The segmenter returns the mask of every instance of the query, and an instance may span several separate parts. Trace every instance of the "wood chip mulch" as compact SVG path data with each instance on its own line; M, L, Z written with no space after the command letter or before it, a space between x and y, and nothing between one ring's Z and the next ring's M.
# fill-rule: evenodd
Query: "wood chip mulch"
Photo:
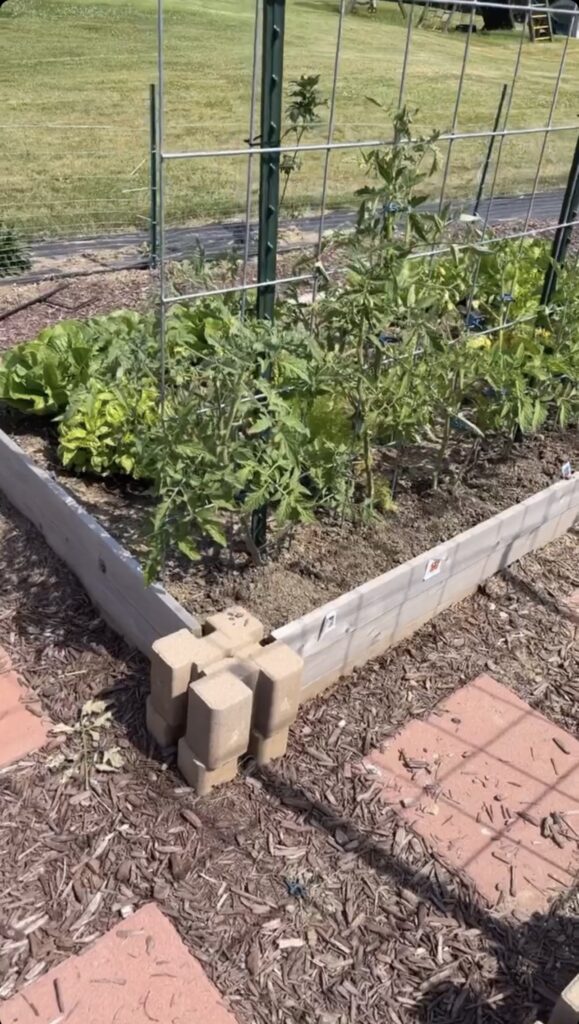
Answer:
M39 332L64 320L77 319L84 320L94 316L106 315L122 308L145 310L151 307L155 298L157 284L151 272L140 270L114 271L92 277L72 277L60 282L58 277L28 284L3 284L0 279L0 351L36 337ZM58 285L60 291L51 294Z
M28 524L0 504L0 640L54 722L75 723L85 700L103 695L111 705L114 721L100 734L103 747L119 746L126 762L118 773L91 772L89 790L81 774L67 779L44 753L0 774L0 996L6 998L48 968L80 950L146 900L154 899L198 958L242 1024L415 1024L425 1022L528 1024L546 1015L558 990L578 971L579 901L572 892L545 917L524 923L489 912L464 880L449 874L379 800L379 784L362 766L362 757L412 716L427 714L437 701L484 670L508 685L560 726L576 733L579 715L579 630L564 613L563 600L578 586L579 536L570 534L490 581L476 594L300 711L287 757L260 772L249 764L236 782L199 801L183 784L171 762L159 760L145 733L143 714L147 666L105 627L78 586ZM65 734L55 753L79 741Z

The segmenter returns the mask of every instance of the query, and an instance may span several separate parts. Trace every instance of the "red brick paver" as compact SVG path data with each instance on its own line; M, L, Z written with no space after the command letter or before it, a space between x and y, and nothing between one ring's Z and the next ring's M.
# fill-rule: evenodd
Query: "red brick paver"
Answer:
M9 655L0 647L0 767L10 764L24 757L43 746L47 738L47 724L37 715L32 713L23 703L26 693L16 673L12 670Z
M93 1024L145 1024L149 1021L158 1021L164 1024L236 1024L236 1020L226 1007L197 960L190 955L172 925L154 904L149 904L105 934L87 953L70 958L27 987L0 1007L0 1024Z
M578 868L579 806L579 743L489 676L481 676L443 701L425 721L414 720L392 738L382 753L374 752L369 759L384 778L383 799L396 806L401 816L422 836L450 868L464 870L491 905L497 904L522 916L545 911L554 895L570 886ZM554 827L560 847L548 834L551 815L568 815Z

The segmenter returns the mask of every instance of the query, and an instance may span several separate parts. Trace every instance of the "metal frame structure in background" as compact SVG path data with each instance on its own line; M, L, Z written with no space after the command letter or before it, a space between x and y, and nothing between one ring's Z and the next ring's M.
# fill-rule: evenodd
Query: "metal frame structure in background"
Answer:
M332 152L397 145L397 138L334 142L336 100L346 4L341 0L337 30L327 138L324 143L282 145L283 76L285 0L256 0L249 137L246 148L173 151L164 150L164 50L163 17L164 0L158 0L158 42L157 183L158 205L155 221L158 225L160 286L159 338L161 371L161 403L164 404L166 312L170 304L195 301L204 297L240 293L242 316L246 311L248 292L257 292L256 316L273 320L277 287L284 285L310 282L316 297L328 198L329 165ZM165 240L165 172L167 164L178 160L247 158L245 229L242 276L240 284L206 288L185 294L169 294L167 287ZM522 231L513 233L510 238L520 238L520 253L526 237L557 229L553 252L559 259L565 254L577 216L578 192L578 147L575 158L558 222L538 229L530 227L548 140L554 132L578 130L576 125L557 126L553 123L568 51L569 37L565 38L551 96L547 123L523 128L507 127L520 69L526 27L536 7L513 4L510 8L524 13L510 87L504 83L492 130L459 131L459 116L476 13L485 7L505 9L503 5L490 0L462 0L462 6L470 9L450 131L440 135L440 141L448 143L437 207L443 209L455 143L467 140L486 139L488 144L475 205L478 212L497 139L499 143L481 236L488 243L494 241L487 236L505 138L541 134L542 141ZM284 277L277 275L280 161L283 154L324 152L319 223L314 249L314 270ZM252 204L252 164L257 156L260 161L259 229L257 281L248 282L249 245ZM397 108L401 109L406 99L406 82L411 50L414 17L412 9L407 23ZM263 25L261 59L261 127L259 145L255 144L255 110L259 60L259 15ZM255 544L261 548L266 541L266 509L257 510L252 517L252 531ZM487 334L535 319L537 315L521 317L481 332ZM429 257L431 262L449 247L440 246L418 253L416 258ZM469 312L474 299L480 267L480 257L474 272L467 308ZM555 282L552 276L542 292L550 300ZM430 4L443 4L445 0L430 0Z
M164 37L163 0L157 0L158 83L149 89L149 187L139 189L143 194L143 220L148 225L147 235L136 235L130 244L137 258L125 257L81 270L64 268L41 270L2 279L2 284L56 280L97 275L125 269L158 269L161 280L161 305L239 290L243 316L250 296L256 288L261 315L271 315L276 286L311 283L315 299L321 278L316 272L278 277L275 254L279 226L274 182L283 154L324 153L318 216L306 218L309 230L315 230L314 263L320 259L328 218L329 172L332 153L394 145L393 138L373 138L356 141L335 141L336 101L347 2L337 0L338 19L326 141L282 146L280 114L261 105L261 131L257 130L259 82L263 99L280 104L283 87L283 24L276 26L282 16L286 0L255 0L255 6L248 138L244 147L173 152L164 149ZM210 288L183 296L168 295L166 268L167 260L183 258L187 252L168 253L165 207L165 170L168 163L176 160L217 159L247 159L244 220L234 226L243 236L241 282L227 288ZM438 205L444 201L455 145L487 140L486 154L478 185L475 209L481 208L483 237L488 235L505 139L542 135L542 145L527 206L520 219L524 219L524 235L557 230L566 243L553 250L564 256L577 215L576 204L566 202L575 171L571 166L566 196L558 218L553 213L547 226L531 228L546 147L554 133L577 133L577 124L553 124L570 38L564 40L546 124L509 128L513 97L518 79L525 36L524 25L512 38L518 38L512 79L506 90L506 101L498 106L494 125L491 130L459 131L459 120L464 82L468 79L468 58L472 49L471 32L466 32L450 130L440 135L440 143L448 143ZM263 196L258 213L261 226L257 282L249 281L249 267L255 264L252 215L255 161L260 165L260 181L268 182L269 196ZM398 109L406 100L408 72L416 26L416 17L406 17L406 29L398 95ZM469 28L482 8L505 8L494 0L463 0L461 8L470 12ZM79 238L61 243L73 254L99 243L96 238ZM528 22L533 10L544 10L544 6L528 6L521 0L510 6ZM200 235L220 234L226 226L206 226ZM141 254L138 247L148 238L149 254ZM52 243L35 243L42 256ZM77 128L104 129L105 125L81 125ZM448 250L442 247L424 255L435 256ZM445 0L428 0L433 7L445 5ZM263 86L269 74L270 88L275 78L275 90ZM148 167L145 151L138 167ZM262 15L267 15L268 23L262 26Z
M158 0L158 164L157 168L160 289L160 345L164 350L164 324L166 310L171 304L239 292L244 311L248 292L257 292L258 315L272 316L275 291L281 285L311 283L315 294L319 280L317 267L311 272L279 277L276 270L279 188L279 161L283 154L324 152L319 224L314 250L316 258L320 256L328 203L329 164L332 152L391 146L397 144L395 138L376 138L357 141L334 141L336 98L346 5L342 1L339 11L327 138L325 142L283 145L280 140L280 100L283 87L283 11L286 0L256 0L249 139L246 147L173 151L163 149L164 47L163 21L164 0ZM165 216L164 172L167 165L173 161L246 158L248 162L242 279L239 284L206 288L184 294L169 294L166 287ZM472 32L467 30L450 131L439 135L439 142L449 142L439 196L439 207L444 203L454 145L461 142L488 139L485 179L492 159L492 146L499 140L482 229L487 244L493 243L487 234L505 139L523 136L542 135L542 143L522 230L506 237L522 238L557 230L568 234L578 221L563 208L557 221L534 229L531 223L548 140L556 132L579 132L576 124L555 125L553 121L569 48L569 36L563 42L546 124L517 128L508 128L514 93L519 76L525 29L523 24L520 33L504 116L500 125L502 102L497 113L497 121L490 130L459 131L459 115L464 85L467 75ZM260 161L258 276L255 282L248 282L249 242L252 207L252 164L257 157ZM410 57L414 18L408 17L398 100L399 108L405 103L407 74ZM255 106L260 55L258 25L261 11L263 19L263 40L261 56L261 76L262 88L260 145L255 144ZM484 8L504 8L503 4L488 0L462 0L462 7L470 9L469 30L473 25L475 15ZM538 5L511 4L511 10L521 12L526 22ZM432 258L449 251L445 245L419 255ZM446 0L430 0L433 5L443 5ZM483 196L479 188L478 204Z

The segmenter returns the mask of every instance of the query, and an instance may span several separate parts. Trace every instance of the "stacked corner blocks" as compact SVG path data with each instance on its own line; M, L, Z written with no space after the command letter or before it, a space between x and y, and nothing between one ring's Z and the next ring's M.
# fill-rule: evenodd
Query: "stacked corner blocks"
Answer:
M196 636L186 628L163 637L153 644L151 659L151 691L147 701L147 728L160 747L178 744L178 766L186 780L202 796L215 786L235 778L240 757L249 753L260 765L285 754L289 729L297 714L302 683L303 659L282 642L268 640L262 623L242 607L232 607L207 618L203 636Z

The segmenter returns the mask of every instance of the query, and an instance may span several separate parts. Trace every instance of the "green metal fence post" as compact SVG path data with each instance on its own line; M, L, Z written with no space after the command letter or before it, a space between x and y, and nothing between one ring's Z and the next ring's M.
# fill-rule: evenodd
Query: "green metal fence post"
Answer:
M261 147L279 147L281 143L281 127L282 113L285 0L264 0L261 95ZM262 154L260 161L259 236L258 247L258 281L275 281L276 273L278 229L280 165L280 152ZM275 299L275 284L258 289L257 314L259 318L273 320Z
M551 262L546 272L541 299L541 305L548 306L553 296L557 282L558 272L564 263L574 229L574 223L577 219L579 212L579 136L576 143L559 218L559 225L556 230L551 251Z
M150 264L151 269L155 269L158 264L158 178L157 174L158 160L157 101L156 85L151 83L150 88L150 226L149 230Z
M265 147L279 147L281 143L281 130L283 95L283 75L285 0L264 0L261 93L261 131L260 146ZM280 189L280 152L262 154L260 160L259 226L258 249L258 282L273 282L258 289L256 310L258 318L273 321L275 302L275 282L277 267L278 224ZM257 550L264 548L267 537L267 507L263 506L252 513L251 529L252 539Z
M496 133L498 132L504 104L508 89L508 84L503 84L500 98L496 113L491 136L489 141L480 179L476 197L472 213L476 216L478 212L483 195L484 189L496 139Z

